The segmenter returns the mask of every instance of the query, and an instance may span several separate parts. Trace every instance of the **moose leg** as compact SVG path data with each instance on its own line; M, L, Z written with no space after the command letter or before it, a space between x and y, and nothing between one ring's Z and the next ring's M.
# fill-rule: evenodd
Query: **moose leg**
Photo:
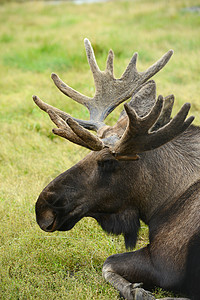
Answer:
M122 277L122 276L115 273L114 273L110 267L111 266L105 266L104 264L103 271L103 276L105 279L107 281L113 285L120 293L120 296L126 299L131 300L135 299L140 300L144 300L142 299L149 300L154 300L155 298L148 292L141 288L139 287L142 286L142 283L131 283Z
M161 274L154 268L149 251L148 250L148 246L144 248L134 252L130 252L126 253L113 255L107 258L103 266L103 271L102 269L103 276L113 287L119 291L121 296L128 300L155 300L155 297L149 292L140 287L144 284L144 288L150 289L155 287L159 285ZM160 300L189 300L191 299L185 298L163 298Z
M133 252L126 253L113 255L109 257L105 262L103 266L103 277L116 288L125 299L132 300L151 300L155 299L150 293L139 287L141 282L143 283L145 288L150 288L155 286L157 282L157 275L152 264L147 247L140 250Z

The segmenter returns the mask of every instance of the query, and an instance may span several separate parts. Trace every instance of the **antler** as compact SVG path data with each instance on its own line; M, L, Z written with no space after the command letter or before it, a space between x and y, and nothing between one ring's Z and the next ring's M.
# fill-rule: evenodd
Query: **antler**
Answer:
M32 98L40 108L48 113L51 119L58 128L53 130L54 133L67 139L72 142L98 152L105 147L109 147L112 154L118 159L138 159L137 153L154 149L168 142L184 131L193 121L194 117L190 117L185 121L187 115L190 108L190 104L185 104L175 118L170 121L171 112L174 101L173 94L165 98L159 96L155 104L156 94L156 86L154 81L145 82L153 75L163 68L170 58L173 52L172 50L168 51L162 58L144 72L137 72L136 65L137 54L135 53L120 79L113 78L113 61L114 55L111 49L109 52L105 71L100 71L95 59L93 50L89 41L85 38L85 45L88 61L93 75L96 91L93 98L85 96L76 91L64 83L56 74L52 74L52 78L57 87L65 94L81 104L87 107L90 113L90 120L86 121L73 118L66 113L44 102L36 96ZM112 127L105 125L103 121L114 108L124 101L128 99L132 94L133 96L129 104L124 105L125 111L120 117L117 123ZM97 131L97 136L86 130L89 129Z
M121 103L131 97L134 91L138 89L141 85L163 68L170 58L174 51L169 50L164 56L153 65L143 72L138 72L136 68L137 53L134 54L122 76L118 79L114 78L113 71L113 64L114 54L112 50L109 51L106 68L105 71L101 71L98 67L92 47L88 39L84 39L87 58L93 75L96 91L93 98L88 97L76 91L67 85L54 73L51 76L55 84L63 93L82 105L86 106L90 114L90 121L86 121L75 119L80 125L88 129L97 131L106 125L103 122L108 115ZM36 103L40 108L46 111L49 109L49 105L38 100L37 99ZM65 120L69 115L55 108L50 108L60 115L59 116Z
M105 125L103 122L108 115L122 102L128 99L132 95L134 90L135 90L161 69L163 68L170 58L173 53L173 50L168 51L162 58L144 72L138 72L136 68L137 53L134 54L131 60L121 78L119 79L114 78L113 71L113 64L114 54L112 50L110 50L108 55L106 68L104 72L101 71L98 66L95 57L92 47L88 39L84 39L85 45L88 62L90 66L93 76L96 90L95 95L92 99L83 95L74 90L65 84L56 74L52 74L52 78L57 87L66 95L81 104L87 107L90 113L90 119L92 122L96 131L100 128Z
M161 113L163 106L163 97L159 96L155 104L150 112L146 117L140 118L133 109L127 104L124 105L126 112L128 116L128 124L126 129L121 139L117 142L113 148L112 152L114 156L118 159L134 159L138 158L137 154L157 148L173 139L179 135L187 129L194 119L192 115L185 121L190 108L190 103L185 103L181 109L175 117L168 123L164 126L160 128L156 131L151 131L152 126L154 125L161 115Z

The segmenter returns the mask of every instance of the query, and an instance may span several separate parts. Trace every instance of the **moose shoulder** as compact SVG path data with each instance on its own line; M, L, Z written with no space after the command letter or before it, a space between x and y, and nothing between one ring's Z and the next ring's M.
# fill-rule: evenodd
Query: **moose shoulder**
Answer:
M94 79L96 90L94 97L90 98L79 93L65 84L56 74L52 74L52 78L57 87L66 95L88 108L90 115L90 120L86 121L73 118L66 113L45 103L36 96L33 96L34 101L42 110L46 111L57 127L53 132L58 135L65 138L74 143L92 150L86 157L71 168L54 179L41 193L36 204L36 216L39 227L48 232L69 230L82 218L88 216L95 218L105 231L115 234L124 234L126 248L134 248L141 219L149 226L149 245L137 251L113 255L106 260L103 267L103 276L109 282L127 299L156 299L147 291L156 286L181 293L186 297L196 300L200 299L200 193L200 178L199 174L200 160L200 128L191 125L194 117L186 118L190 107L188 103L184 104L176 116L171 119L171 113L174 101L173 94L164 98L160 96L156 99L156 86L154 81L149 79L166 65L172 54L171 50L144 72L138 72L136 68L137 54L134 54L121 78L117 79L113 77L113 52L109 50L106 69L102 72L97 65L92 47L89 41L85 38L85 47L88 60ZM116 124L111 127L104 123L105 118L121 103L131 97L131 102L124 104L124 110ZM96 130L96 135L87 130Z

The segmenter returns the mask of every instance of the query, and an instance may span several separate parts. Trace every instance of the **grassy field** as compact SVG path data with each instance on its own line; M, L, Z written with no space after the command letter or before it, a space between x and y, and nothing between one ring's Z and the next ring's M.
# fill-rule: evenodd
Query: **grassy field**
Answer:
M88 117L87 111L68 99L57 90L50 78L51 72L55 72L72 87L89 96L93 96L94 90L92 77L86 60L83 39L86 37L91 39L100 68L104 69L107 52L111 47L115 53L115 75L119 78L135 50L139 53L138 69L143 71L169 49L173 49L175 53L166 68L155 76L158 93L165 95L174 93L176 97L174 114L186 100L192 103L191 113L196 116L195 123L199 124L200 104L199 100L200 46L200 14L185 11L184 7L197 5L200 1L155 1L151 0L131 1L116 1L102 4L74 5L69 3L57 5L50 5L39 1L19 3L8 2L0 4L0 187L0 299L73 299L118 299L118 293L102 279L101 270L104 261L109 255L125 251L123 238L110 236L104 233L94 220L88 218L81 221L69 232L48 234L40 230L35 220L34 205L39 194L46 184L60 173L64 171L86 155L87 151L51 134L52 125L47 115L38 109L32 101L32 95L36 94L49 103L77 117L84 119ZM148 230L143 224L137 245L137 249L148 242ZM119 109L107 119L110 124L118 118ZM155 295L166 295L161 291L157 291Z

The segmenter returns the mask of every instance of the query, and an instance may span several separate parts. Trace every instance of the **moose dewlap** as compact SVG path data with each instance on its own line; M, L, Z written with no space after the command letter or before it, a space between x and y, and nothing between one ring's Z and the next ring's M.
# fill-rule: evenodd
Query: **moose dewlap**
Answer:
M88 62L93 75L96 90L93 99L81 94L64 83L56 74L52 74L52 78L56 86L66 95L86 107L90 114L90 120L79 120L33 96L35 103L43 110L47 112L57 128L53 129L54 133L74 143L92 150L85 158L50 182L40 194L36 204L36 216L39 227L48 232L69 230L81 219L88 216L95 218L106 232L116 234L124 234L126 248L134 248L137 240L137 235L140 225L140 219L149 226L149 245L137 251L113 255L106 260L103 267L103 277L116 288L125 299L155 299L148 290L156 286L171 290L179 293L194 300L200 299L200 177L200 128L192 125L193 117L187 117L191 104L185 103L176 116L171 118L174 96L170 95L166 97L159 95L156 101L156 85L154 81L149 79L164 67L174 51L169 51L146 71L139 72L136 67L137 55L135 53L120 79L116 79L113 74L113 51L109 51L105 72L101 71L98 66L90 42L85 38L85 45ZM107 116L121 103L131 97L130 103L126 103L118 121L114 126L109 126L104 123ZM95 135L88 130L96 131Z

